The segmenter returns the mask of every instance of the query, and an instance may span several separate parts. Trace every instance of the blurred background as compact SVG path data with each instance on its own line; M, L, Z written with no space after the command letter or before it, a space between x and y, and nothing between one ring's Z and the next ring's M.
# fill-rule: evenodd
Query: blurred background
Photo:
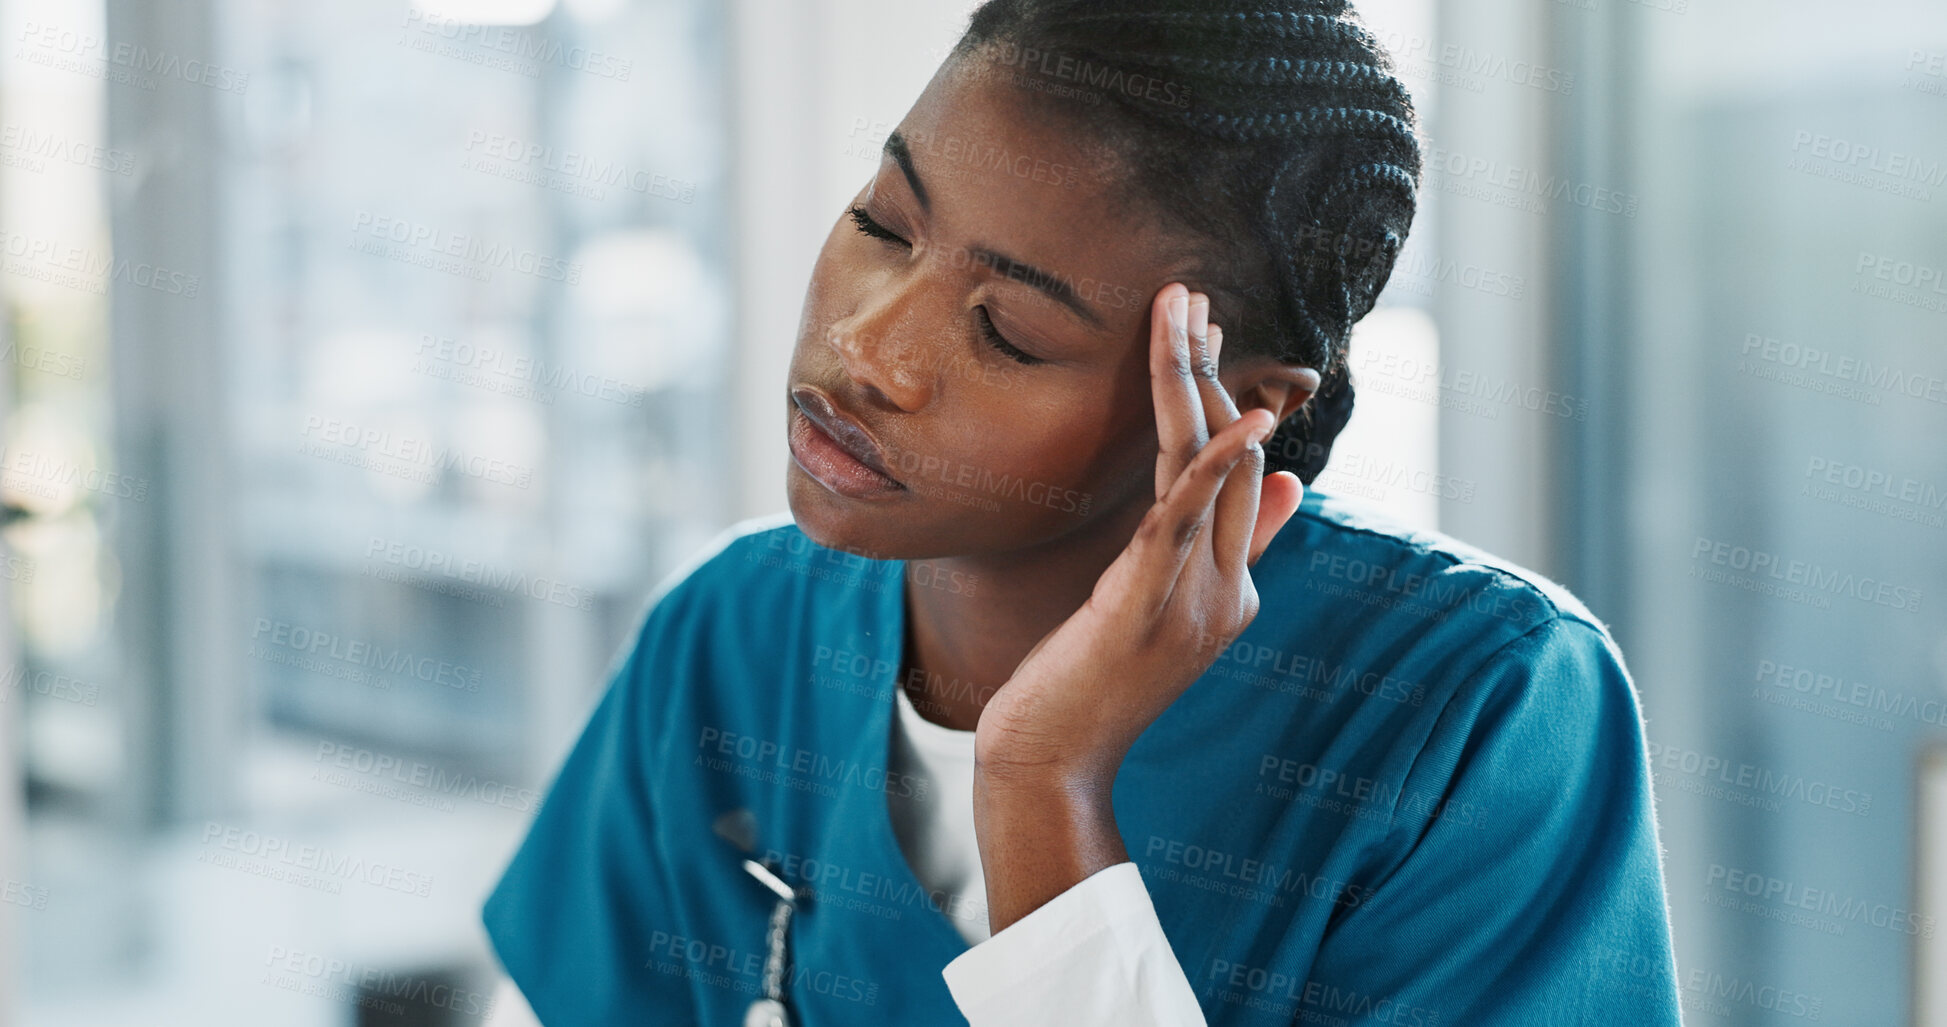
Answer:
M729 523L785 509L781 377L816 248L972 9L967 0L0 0L0 601L0 1025L530 1023L494 968L477 914L655 582ZM1388 508L1565 581L1615 630L1645 703L1687 1023L1947 1025L1947 338L1947 9L1937 1L1679 0L1365 0L1425 116L1428 169L1421 216L1386 294L1353 343L1360 410L1318 488Z

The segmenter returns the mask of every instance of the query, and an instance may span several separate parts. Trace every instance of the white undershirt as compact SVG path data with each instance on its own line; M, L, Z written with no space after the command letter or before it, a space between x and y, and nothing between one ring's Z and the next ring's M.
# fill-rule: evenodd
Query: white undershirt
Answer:
M941 908L968 944L979 944L990 936L983 871L979 859L972 806L975 764L973 731L952 729L923 718L903 688L898 686L890 756L889 777L909 775L928 783L922 796L906 796L887 791L894 832L918 880L939 899Z

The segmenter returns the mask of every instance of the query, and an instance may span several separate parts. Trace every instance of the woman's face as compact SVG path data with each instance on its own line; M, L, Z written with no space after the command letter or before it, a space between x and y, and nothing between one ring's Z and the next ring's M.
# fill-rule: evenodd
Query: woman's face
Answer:
M1003 553L1035 547L1153 502L1157 441L1148 370L1148 318L1153 294L1172 280L1198 290L1192 247L1130 198L1114 160L1059 119L1037 114L1007 77L980 73L986 62L980 57L945 64L891 137L876 173L833 227L812 272L787 384L792 453L786 490L800 529L822 544L883 559ZM883 476L840 450L862 451L864 436L876 442Z

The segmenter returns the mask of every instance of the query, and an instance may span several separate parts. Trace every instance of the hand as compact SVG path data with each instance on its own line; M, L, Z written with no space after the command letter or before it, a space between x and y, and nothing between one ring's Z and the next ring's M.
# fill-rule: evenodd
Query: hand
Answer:
M1081 608L1036 644L983 710L976 732L977 765L987 781L1016 778L1103 795L1134 740L1200 676L1257 615L1258 598L1247 570L1297 508L1304 491L1296 476L1285 471L1263 478L1261 439L1275 428L1275 413L1259 407L1241 415L1216 376L1222 329L1208 322L1209 298L1174 282L1159 291L1152 305L1150 370L1159 440L1155 503Z

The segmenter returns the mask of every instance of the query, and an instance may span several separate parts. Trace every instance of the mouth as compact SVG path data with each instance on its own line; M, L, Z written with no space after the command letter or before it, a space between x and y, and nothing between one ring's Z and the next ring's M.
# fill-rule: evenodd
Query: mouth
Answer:
M859 421L842 411L822 390L810 385L796 385L789 391L794 405L789 437L792 455L802 469L835 492L856 498L887 495L906 491L906 486L891 475L882 447Z

